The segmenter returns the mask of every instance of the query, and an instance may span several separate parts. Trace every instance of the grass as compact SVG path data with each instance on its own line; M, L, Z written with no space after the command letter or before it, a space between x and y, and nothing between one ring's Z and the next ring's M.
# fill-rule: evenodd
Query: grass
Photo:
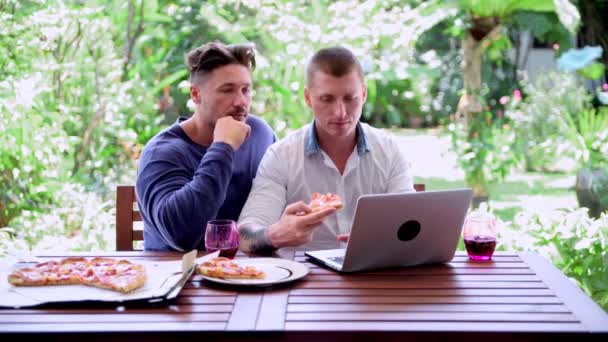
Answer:
M571 181L571 175L563 174L524 173L514 175L503 182L495 184L490 187L490 206L498 217L504 221L511 221L517 213L525 208L549 209L572 207L577 207L575 193ZM417 177L414 182L426 184L426 190L446 190L467 187L464 180L448 180L436 177L425 178Z

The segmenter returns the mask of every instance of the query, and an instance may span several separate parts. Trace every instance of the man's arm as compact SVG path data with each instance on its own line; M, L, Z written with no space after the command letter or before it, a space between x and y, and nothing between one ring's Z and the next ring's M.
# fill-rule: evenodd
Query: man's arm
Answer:
M191 180L188 173L177 155L168 157L163 155L155 156L158 152L154 152L150 160L140 170L137 180L136 188L139 206L143 216L152 222L154 227L167 245L176 250L186 251L200 247L204 235L205 223L216 215L225 198L227 189L232 173L232 164L234 156L234 151L231 146L225 143L219 142L211 145L200 162Z
M266 234L266 228L277 221L278 221L286 205L287 189L287 179L286 175L287 169L285 161L280 161L275 148L272 145L267 151L262 159L258 168L257 174L253 181L253 185L239 218L240 249L244 251L261 252L275 250Z
M276 249L271 243L266 235L268 230L264 227L257 226L253 224L243 224L239 226L239 245L240 249L244 251L253 252L261 254L268 254L274 252Z

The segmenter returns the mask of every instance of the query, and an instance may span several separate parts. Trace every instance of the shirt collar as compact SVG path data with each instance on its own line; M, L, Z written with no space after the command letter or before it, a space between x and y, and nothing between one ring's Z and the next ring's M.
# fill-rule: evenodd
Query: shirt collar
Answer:
M307 134L305 145L305 152L306 156L310 156L314 154L320 153L320 148L317 137L316 130L316 125L314 119ZM357 151L360 156L370 151L367 142L366 136L362 126L360 122L358 122L356 127Z

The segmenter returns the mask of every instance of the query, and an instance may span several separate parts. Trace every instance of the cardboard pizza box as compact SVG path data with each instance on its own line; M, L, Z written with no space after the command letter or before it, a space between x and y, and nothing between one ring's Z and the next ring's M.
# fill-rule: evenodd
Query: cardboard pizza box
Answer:
M146 270L147 279L144 286L127 294L85 285L23 286L14 286L8 283L7 278L14 267L19 267L19 264L0 268L0 307L8 307L15 308L28 307L51 303L101 302L114 303L146 302L156 303L174 299L179 293L194 271L197 264L217 256L219 252L212 253L196 259L197 250L194 250L183 255L182 260L168 261L157 261L135 260L133 262L143 265ZM119 259L129 259L125 257Z

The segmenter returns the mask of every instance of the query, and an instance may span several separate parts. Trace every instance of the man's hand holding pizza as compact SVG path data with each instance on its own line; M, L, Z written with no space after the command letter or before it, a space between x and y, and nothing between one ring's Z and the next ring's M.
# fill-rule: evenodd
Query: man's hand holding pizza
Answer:
M341 199L336 195L327 194L323 195L317 193L313 193L310 205L300 201L287 206L278 222L268 227L267 236L271 244L276 248L299 246L307 243L311 241L315 229L318 228L325 218L333 214L342 207Z

